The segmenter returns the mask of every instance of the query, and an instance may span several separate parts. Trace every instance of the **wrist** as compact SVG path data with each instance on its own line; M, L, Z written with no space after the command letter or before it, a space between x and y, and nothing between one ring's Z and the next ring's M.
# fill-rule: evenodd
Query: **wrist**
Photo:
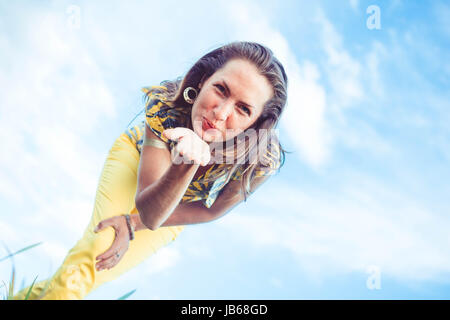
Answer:
M184 173L192 171L196 171L200 166L200 164L186 163L183 162L179 164L173 163L172 164L173 170L174 170L180 173Z
M142 222L139 214L130 214L130 220L131 225L134 229L135 232L146 229L148 229Z
M126 221L127 228L129 233L129 241L134 240L134 231L135 231L133 226L131 222L131 216L129 214L125 214L124 216Z

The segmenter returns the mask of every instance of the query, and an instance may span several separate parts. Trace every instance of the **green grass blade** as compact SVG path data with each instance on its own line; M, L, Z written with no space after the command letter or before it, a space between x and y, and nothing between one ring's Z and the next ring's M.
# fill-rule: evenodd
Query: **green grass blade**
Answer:
M34 244L26 247L14 253L10 254L7 256L0 259L0 262L2 262L2 261L14 256L15 255L16 255L24 251L28 250L41 244L43 243L41 242Z
M39 276L36 276L29 289L24 299L24 300L28 300L30 294L37 278Z
M133 290L130 292L117 299L118 300L124 300L126 299L133 294L136 290L135 288L134 290Z
M13 265L13 267L12 274L10 283L9 287L8 296L8 300L12 299L14 290L15 278L15 269Z

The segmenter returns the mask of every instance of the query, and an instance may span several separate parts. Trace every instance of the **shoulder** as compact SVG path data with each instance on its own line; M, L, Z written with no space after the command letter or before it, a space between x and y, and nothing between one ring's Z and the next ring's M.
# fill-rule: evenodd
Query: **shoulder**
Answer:
M155 86L153 87L146 87L141 90L146 94L146 102L145 111L146 125L160 138L166 142L170 141L162 135L163 130L179 127L188 127L190 119L190 110L182 107L177 107L167 100L166 96L164 94L164 86Z

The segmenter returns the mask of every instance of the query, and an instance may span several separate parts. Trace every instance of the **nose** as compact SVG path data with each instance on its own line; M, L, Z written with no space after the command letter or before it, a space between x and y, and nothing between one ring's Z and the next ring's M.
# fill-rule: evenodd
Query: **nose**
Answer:
M216 119L216 121L225 121L228 117L232 110L232 104L230 103L224 102L220 104L213 109L214 115Z

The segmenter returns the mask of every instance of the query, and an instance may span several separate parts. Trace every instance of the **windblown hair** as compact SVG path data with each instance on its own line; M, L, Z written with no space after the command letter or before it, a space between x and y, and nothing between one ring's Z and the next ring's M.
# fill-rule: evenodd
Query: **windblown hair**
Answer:
M225 148L225 141L219 151L221 159L227 159L231 157L235 160L233 164L226 164L218 176L228 174L226 181L228 182L231 177L238 169L242 169L241 178L242 184L241 188L245 201L250 193L250 183L254 176L254 170L266 166L259 159L250 164L246 161L251 153L255 154L258 146L267 146L267 152L272 151L268 149L270 145L269 140L274 138L278 145L280 153L276 155L281 163L279 170L285 161L285 152L289 152L283 149L277 138L272 133L277 125L287 100L287 88L288 80L283 67L270 49L260 44L253 42L232 42L216 49L203 56L194 64L183 78L180 77L172 81L166 80L159 83L168 89L166 90L156 87L145 94L147 99L155 92L162 96L171 104L181 107L192 108L192 105L187 103L182 94L187 87L192 87L200 91L199 84L205 81L228 62L233 59L242 59L248 61L256 66L261 75L267 78L273 89L274 93L273 97L264 105L262 113L253 125L245 131L235 137L231 147ZM249 139L245 132L250 129L263 134L257 134L257 139ZM241 143L245 144L245 148L234 148Z

